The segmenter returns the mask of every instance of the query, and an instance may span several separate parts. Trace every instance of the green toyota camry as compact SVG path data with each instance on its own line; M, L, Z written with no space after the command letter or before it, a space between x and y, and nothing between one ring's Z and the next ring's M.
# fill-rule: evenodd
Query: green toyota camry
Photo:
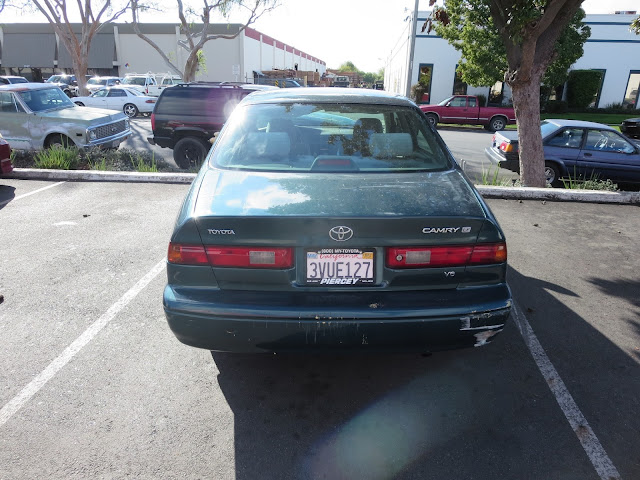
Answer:
M417 106L406 98L372 90L328 88L300 88L257 92L246 97L235 109L214 144L183 202L170 240L167 263L168 282L162 299L170 328L182 343L211 350L237 352L323 351L428 351L484 345L503 329L513 304L506 281L507 249L504 235L494 216Z

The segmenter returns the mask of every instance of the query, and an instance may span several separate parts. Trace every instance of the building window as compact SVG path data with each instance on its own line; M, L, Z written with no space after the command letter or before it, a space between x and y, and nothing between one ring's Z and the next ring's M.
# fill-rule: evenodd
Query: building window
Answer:
M429 103L430 97L430 93L432 81L433 73L433 64L420 64L419 69L419 75L418 82L425 86L424 90L427 92L423 94L422 101L418 103Z
M462 76L460 71L458 70L458 66L457 66L454 74L453 95L467 95L467 84L462 80Z
M604 81L606 70L602 69L591 69L594 71L600 72L601 74L600 84L598 89L592 101L589 105L588 107L591 108L596 108L598 107L601 94L604 82Z
M625 94L623 101L623 107L630 109L638 108L638 104L640 87L640 71L631 71L629 77Z

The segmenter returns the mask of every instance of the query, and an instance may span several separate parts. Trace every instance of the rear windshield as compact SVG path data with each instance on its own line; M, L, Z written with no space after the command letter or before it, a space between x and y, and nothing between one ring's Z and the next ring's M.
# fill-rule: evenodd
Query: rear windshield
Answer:
M145 86L146 82L146 78L144 77L125 77L121 83L126 85L128 84L130 85L134 85Z
M433 171L451 168L451 163L441 143L429 128L423 116L413 108L383 105L355 104L301 104L265 104L241 106L234 111L221 138L217 141L211 161L216 167L233 169L273 171L355 171L370 172L393 171Z

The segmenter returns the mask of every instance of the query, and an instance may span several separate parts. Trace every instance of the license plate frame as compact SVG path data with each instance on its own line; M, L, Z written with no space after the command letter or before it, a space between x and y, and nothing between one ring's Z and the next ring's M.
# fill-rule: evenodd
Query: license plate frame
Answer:
M334 286L345 287L371 286L376 284L376 248L322 248L311 248L305 249L305 259L304 278L305 284L309 286L330 287Z

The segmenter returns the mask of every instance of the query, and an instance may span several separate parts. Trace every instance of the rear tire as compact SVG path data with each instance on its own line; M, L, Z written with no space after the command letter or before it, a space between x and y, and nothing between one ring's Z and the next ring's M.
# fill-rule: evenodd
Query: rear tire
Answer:
M491 119L489 126L489 129L493 131L499 131L504 129L506 125L506 121L504 117L502 117L498 116Z
M545 175L547 183L554 187L559 187L563 185L560 179L560 173L559 169L555 163L549 162L545 162Z
M179 168L186 169L194 167L199 167L202 163L208 152L209 147L204 144L200 139L193 137L186 137L179 140L175 145L173 149L173 157L175 162Z
M134 105L129 103L124 105L123 109L123 113L129 117L129 118L133 118L137 116L139 112L138 113L138 108Z
M432 113L427 113L426 116L427 120L432 127L436 128L436 127L438 123L438 117L436 114Z

